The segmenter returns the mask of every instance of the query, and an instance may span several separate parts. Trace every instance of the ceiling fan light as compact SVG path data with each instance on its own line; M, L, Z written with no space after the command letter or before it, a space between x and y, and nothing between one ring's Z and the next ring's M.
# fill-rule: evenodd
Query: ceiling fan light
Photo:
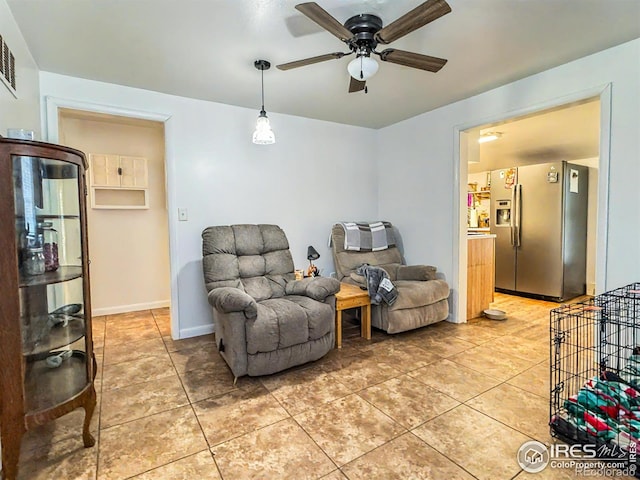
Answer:
M490 132L482 134L481 134L478 140L478 143L484 143L492 141L499 139L502 135L502 133L500 132Z
M372 77L378 70L379 66L377 62L370 57L362 55L354 59L348 64L347 69L350 75L355 79L361 81L365 81Z
M256 128L253 134L253 138L252 140L254 144L264 145L273 144L275 143L275 135L271 128L270 123L265 111L263 109L260 113L256 123Z

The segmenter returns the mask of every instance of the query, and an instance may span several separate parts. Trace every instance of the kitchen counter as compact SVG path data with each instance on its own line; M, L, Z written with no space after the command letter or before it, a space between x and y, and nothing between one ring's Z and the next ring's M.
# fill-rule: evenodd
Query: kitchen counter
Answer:
M496 238L496 234L486 233L478 233L468 232L467 237L468 240L480 239L487 238Z
M490 228L488 227L480 227L476 228L468 227L467 229L467 233L470 234L489 234L490 232Z
M495 257L495 234L468 234L467 285L467 319L477 318L483 315L483 311L489 308L493 299L495 283L495 269L494 265Z

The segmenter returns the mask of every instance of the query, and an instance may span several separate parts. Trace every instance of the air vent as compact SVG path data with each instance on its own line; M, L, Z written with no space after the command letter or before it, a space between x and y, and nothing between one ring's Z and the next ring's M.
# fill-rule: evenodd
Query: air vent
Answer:
M16 77L15 58L8 46L4 41L3 37L0 34L0 78L12 94L17 98L16 81Z

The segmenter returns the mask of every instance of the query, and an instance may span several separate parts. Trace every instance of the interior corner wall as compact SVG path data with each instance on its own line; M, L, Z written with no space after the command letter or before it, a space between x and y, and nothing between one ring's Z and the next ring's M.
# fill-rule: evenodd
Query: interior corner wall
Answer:
M18 95L17 99L0 80L0 135L5 136L8 128L19 128L36 131L36 138L40 140L40 108L39 85L39 73L38 68L16 23L6 0L0 0L0 34L15 56L16 64L16 90Z
M316 263L325 276L334 270L328 239L332 224L345 218L376 218L378 179L375 164L375 130L268 112L278 142L266 147L250 143L258 111L244 108L168 95L149 91L41 72L40 81L43 111L47 96L134 111L170 115L165 127L171 260L172 313L178 317L177 337L182 338L212 332L212 318L205 291L201 263L201 233L206 226L242 223L270 223L280 225L287 235L296 268L305 268L307 245L313 245L322 256ZM188 221L178 221L177 208L187 208ZM173 304L176 297L178 301L178 312Z
M379 218L392 218L402 232L406 259L412 263L429 263L437 266L448 280L454 278L455 243L453 236L457 213L454 209L454 196L460 179L454 178L455 164L460 161L455 156L457 138L454 134L456 126L479 125L490 119L510 117L515 112L541 105L599 87L612 84L611 133L610 143L607 266L605 274L606 284L600 288L613 289L638 280L637 273L640 269L640 204L640 161L640 96L637 89L640 84L640 38L418 116L382 129L378 133L378 168L384 187L379 189Z

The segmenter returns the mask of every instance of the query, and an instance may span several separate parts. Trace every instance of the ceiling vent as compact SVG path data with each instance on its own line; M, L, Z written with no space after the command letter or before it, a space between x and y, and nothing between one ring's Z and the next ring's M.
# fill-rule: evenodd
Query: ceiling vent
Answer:
M3 37L0 34L0 78L12 94L17 98L15 66L15 58L8 46L4 41Z

